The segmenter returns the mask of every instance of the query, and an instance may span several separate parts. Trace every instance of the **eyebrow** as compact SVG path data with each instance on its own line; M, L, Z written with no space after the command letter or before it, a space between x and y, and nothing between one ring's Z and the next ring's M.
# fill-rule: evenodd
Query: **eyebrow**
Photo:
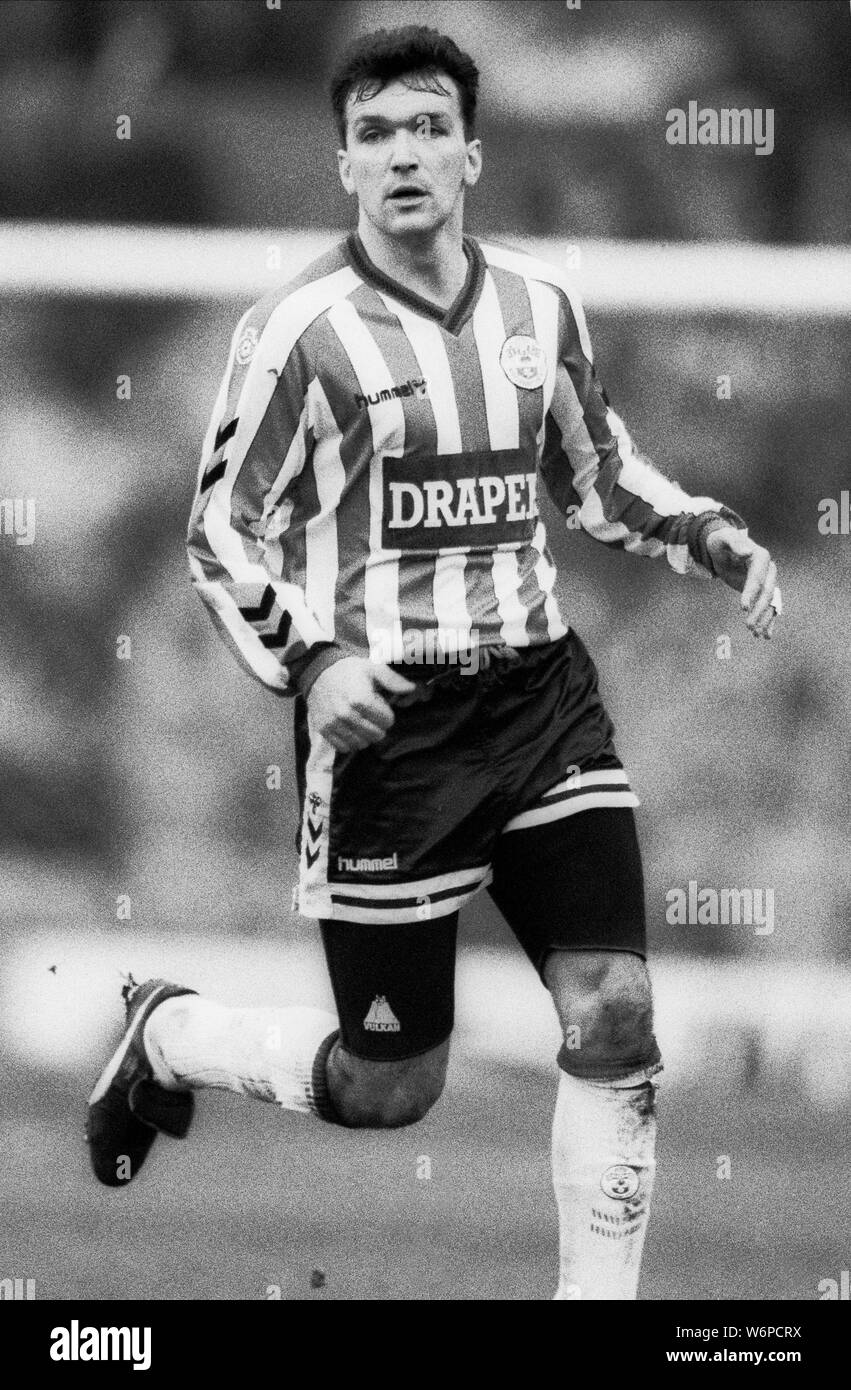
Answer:
M360 129L367 125L372 125L387 128L395 124L415 124L425 117L430 120L449 120L452 116L451 111L424 111L418 112L407 121L403 122L392 122L388 118L376 114L372 115L364 113L357 116L353 121L353 128Z

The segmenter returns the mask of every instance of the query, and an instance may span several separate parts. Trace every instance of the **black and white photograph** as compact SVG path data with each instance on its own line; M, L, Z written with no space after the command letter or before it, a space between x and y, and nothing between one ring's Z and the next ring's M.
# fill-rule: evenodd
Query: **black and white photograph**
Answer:
M0 572L2 576L0 1298L53 1308L37 1356L56 1375L78 1361L164 1371L167 1306L204 1303L459 1301L639 1302L648 1310L567 1314L577 1353L662 1315L644 1363L806 1363L818 1340L793 1304L851 1301L851 980L849 846L851 767L851 4L836 0L9 0L0 7ZM255 1310L262 1336L292 1335L288 1314ZM824 1308L817 1324L838 1340L839 1318Z

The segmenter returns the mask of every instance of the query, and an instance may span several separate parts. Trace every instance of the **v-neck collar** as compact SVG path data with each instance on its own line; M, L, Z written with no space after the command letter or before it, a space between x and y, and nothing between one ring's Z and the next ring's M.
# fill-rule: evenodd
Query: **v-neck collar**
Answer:
M353 230L346 239L345 246L349 259L362 278L391 295L419 313L434 319L448 332L457 334L471 315L480 296L486 271L486 261L475 238L464 235L462 243L468 266L464 283L452 304L445 309L413 291L378 268L369 257L357 232Z

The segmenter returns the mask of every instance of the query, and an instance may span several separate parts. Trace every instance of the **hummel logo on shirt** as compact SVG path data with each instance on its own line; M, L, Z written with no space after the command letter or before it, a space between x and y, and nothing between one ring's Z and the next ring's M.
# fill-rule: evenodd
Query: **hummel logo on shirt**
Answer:
M386 997L377 994L364 1020L364 1028L369 1031L382 1032L400 1032L400 1024L387 1002Z
M413 396L422 399L427 397L429 390L429 383L427 378L420 379L409 379L404 383L367 394L354 393L355 404L360 409L396 398Z

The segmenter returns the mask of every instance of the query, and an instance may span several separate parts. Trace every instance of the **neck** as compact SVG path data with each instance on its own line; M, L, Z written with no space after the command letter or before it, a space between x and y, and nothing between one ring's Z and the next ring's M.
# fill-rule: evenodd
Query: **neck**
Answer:
M377 268L412 291L448 308L457 296L465 281L468 267L463 248L461 219L450 219L439 228L419 235L402 238L389 236L360 214L358 233L367 254Z

